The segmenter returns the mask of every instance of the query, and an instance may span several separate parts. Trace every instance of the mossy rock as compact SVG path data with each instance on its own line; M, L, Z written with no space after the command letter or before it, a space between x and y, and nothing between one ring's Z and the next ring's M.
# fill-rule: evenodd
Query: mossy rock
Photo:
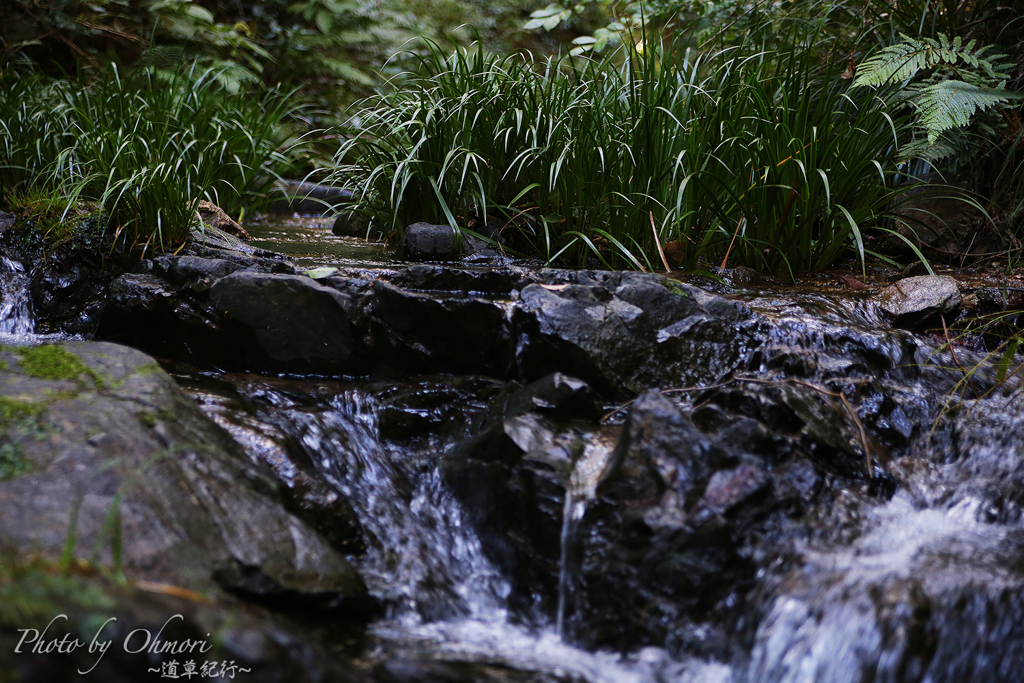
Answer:
M274 599L317 598L350 604L366 602L365 586L349 562L314 530L286 510L271 471L251 461L230 437L214 424L150 357L132 349L108 343L70 342L54 345L0 350L8 365L0 374L0 517L6 521L0 532L0 544L36 550L47 557L89 557L130 577L173 584L204 592L221 587Z

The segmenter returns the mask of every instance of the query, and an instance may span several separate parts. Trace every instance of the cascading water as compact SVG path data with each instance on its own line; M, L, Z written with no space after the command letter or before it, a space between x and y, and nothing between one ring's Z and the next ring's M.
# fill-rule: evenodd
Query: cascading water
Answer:
M0 255L0 337L15 341L19 338L31 335L35 331L28 288L29 279L21 263Z
M614 441L601 431L586 432L547 446L564 450L574 461L566 482L566 498L572 509L566 519L557 621L538 630L515 624L506 605L510 584L487 557L473 528L465 522L461 505L445 486L439 463L442 454L388 442L380 436L380 402L372 394L354 389L343 390L316 407L307 400L294 400L296 394L262 385L241 391L256 411L256 421L273 427L279 438L298 442L325 478L347 498L358 515L367 549L359 564L370 591L387 605L388 615L371 629L384 649L405 657L439 657L452 662L498 664L514 670L531 672L527 680L606 683L678 682L729 683L731 674L727 666L695 659L676 661L660 648L650 647L626 657L608 652L589 652L567 643L561 634L570 618L576 568L575 537L589 501L611 464ZM248 448L270 458L266 434L253 430L253 416L243 409L232 415L227 402L205 395L201 402L214 418Z
M411 623L456 616L485 621L505 620L504 600L510 588L484 555L474 532L462 522L460 506L442 484L438 465L411 453L391 448L378 437L378 407L373 397L356 391L348 391L332 399L327 410L315 412L293 411L289 413L296 435L312 457L317 458L323 473L348 499L358 514L369 541L363 568L370 589L389 604L392 617Z
M614 442L603 433L599 431L576 436L575 447L568 449L573 465L566 483L560 538L560 550L558 596L556 615L556 631L563 639L571 636L567 621L575 596L575 577L578 561L577 543L580 524L585 516L588 502L594 498L598 486L613 466Z

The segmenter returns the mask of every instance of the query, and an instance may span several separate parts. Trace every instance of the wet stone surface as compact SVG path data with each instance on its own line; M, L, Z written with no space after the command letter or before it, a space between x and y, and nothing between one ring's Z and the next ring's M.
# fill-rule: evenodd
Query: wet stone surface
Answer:
M927 275L911 277L900 280L884 290L878 296L879 306L885 313L893 318L895 324L902 327L914 328L932 316L954 313L962 305L962 298L956 280L948 276Z

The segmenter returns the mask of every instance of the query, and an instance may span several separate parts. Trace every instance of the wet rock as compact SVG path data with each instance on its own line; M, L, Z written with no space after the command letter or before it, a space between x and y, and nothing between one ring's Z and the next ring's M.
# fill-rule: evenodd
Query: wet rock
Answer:
M68 342L46 352L62 365L25 365L32 352L9 349L2 351L0 391L4 401L3 447L25 465L0 482L0 514L4 543L59 558L71 536L73 556L84 557L97 552L100 563L120 562L129 577L167 583L203 592L216 586L273 600L366 603L365 588L357 572L310 527L284 510L271 474L249 461L234 441L206 418L149 356L109 343Z
M123 272L127 264L117 257L109 258L100 245L80 245L74 246L61 245L50 250L43 246L45 257L38 261L31 258L25 259L25 265L31 273L30 293L37 322L36 329L37 333L56 333L90 335L95 332L97 319L103 307L109 281Z
M208 288L214 282L235 272L247 268L243 264L226 259L204 258L193 256L162 256L153 260L153 273L158 276L166 278L170 283L181 286L204 286Z
M519 416L532 411L537 411L559 417L592 418L597 417L597 408L594 395L589 385L582 381L560 373L553 373L514 391L502 400L497 412L502 418Z
M5 212L0 212L0 234L13 227L15 223L16 217L14 214Z
M152 273L127 273L110 282L102 309L96 317L96 334L99 338L135 346L160 357L192 361L201 361L219 356L228 358L235 353L224 347L225 328L208 310L206 291L210 281L202 274L230 263L221 261L207 268L196 268L187 273L180 270L172 276L190 280L193 284L183 289ZM172 264L166 264L169 278L178 269ZM195 259L202 264L206 259Z
M215 380L208 376L192 374L196 369L175 363L172 369L179 384L197 400L204 412L241 445L254 464L261 467L268 466L273 473L287 509L312 527L335 548L349 555L360 555L365 550L360 524L348 501L322 477L299 444L273 422L259 419L259 409L273 407L260 397L265 395L264 383L268 381L258 376L231 374Z
M485 553L513 584L509 604L521 618L533 622L544 613L553 614L556 607L563 510L575 463L584 457L587 443L594 440L599 432L592 427L581 429L554 422L536 413L526 413L504 419L472 437L456 443L447 454L444 470L445 481L462 502L466 521L475 529Z
M352 308L352 301L338 290L320 285L310 278L300 276L239 272L217 281L210 290L210 301L215 310L241 325L255 341L249 351L249 362L262 366L261 354L279 367L310 370L338 369L356 353L356 342L349 312Z
M380 437L388 440L407 443L413 440L424 441L434 449L478 432L486 420L488 401L501 392L503 383L485 377L467 376L430 376L407 382L374 384L367 388L380 400L379 417Z
M434 264L415 264L397 271L390 277L389 282L399 288L444 293L467 295L490 295L496 298L511 299L519 283L523 281L521 273L506 269L495 268L477 269L466 269Z
M953 313L960 307L963 301L956 280L947 276L916 276L899 281L882 291L878 296L879 307L892 318L895 325L911 328L926 322L928 318L936 315Z
M759 319L742 305L657 276L626 273L580 273L568 275L558 284L550 283L553 278L541 270L539 284L529 284L520 293L521 305L514 318L517 332L517 362L522 376L532 379L558 370L587 381L598 391L616 393L639 392L654 386L684 386L711 381L741 365L759 344Z
M633 404L623 430L623 435L616 451L616 461L621 467L619 475L608 482L601 492L624 500L645 501L660 501L665 509L663 517L666 523L681 526L685 521L684 509L691 505L713 471L729 462L729 457L712 443L672 401L657 392L650 392L642 396Z
M512 347L504 310L490 301L460 292L449 295L418 292L400 288L377 279L371 285L364 306L368 315L367 328L371 341L375 365L385 371L465 373L506 376L512 363Z
M461 254L459 241L453 228L447 225L433 225L425 223L414 223L406 228L399 243L399 253L401 257L413 261L450 261L457 260Z
M712 390L703 399L723 409L728 415L752 418L763 426L761 434L771 436L761 441L761 448L753 451L767 456L772 454L763 448L773 449L779 460L796 453L807 454L821 467L840 476L863 481L877 478L875 485L881 487L878 493L891 495L894 484L891 475L880 465L889 453L873 436L861 432L850 408L834 395L799 383L778 383L742 384ZM698 415L696 419L707 420L706 415Z
M190 233L189 240L176 255L223 259L233 261L247 267L253 267L266 272L278 272L292 274L296 271L281 255L251 246L234 235L210 225L201 230L193 229Z
M709 514L725 514L748 501L753 497L766 491L770 484L770 479L758 464L746 464L733 469L716 471L707 483L704 493L697 506L700 511Z

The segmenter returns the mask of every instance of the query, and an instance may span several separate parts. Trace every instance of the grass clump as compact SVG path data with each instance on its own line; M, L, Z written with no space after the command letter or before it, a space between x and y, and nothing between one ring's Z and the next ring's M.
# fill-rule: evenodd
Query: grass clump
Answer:
M420 219L463 228L498 215L524 246L547 260L582 265L593 257L607 267L661 268L666 250L676 265L691 268L720 261L772 272L819 270L852 253L863 262L869 251L864 233L887 224L902 175L898 148L913 126L909 116L889 110L882 95L852 88L841 76L847 59L808 48L829 39L814 25L761 46L723 48L704 53L683 49L680 43L648 43L641 52L631 42L615 54L599 58L553 58L539 63L526 56L493 57L478 50L457 50L449 56L437 46L393 92L368 102L356 116L361 128L340 149L334 180L358 190L360 209L390 233Z
M40 75L11 72L0 82L9 94L0 105L0 190L7 196L57 193L64 200L60 218L65 219L75 205L88 201L107 231L124 237L127 244L143 243L166 246L183 241L196 221L196 205L204 198L237 215L243 207L258 209L271 182L288 163L287 150L290 134L283 122L294 111L287 94L271 90L255 98L229 92L219 83L215 70L201 70L193 63L173 72L142 68L126 76L112 65L91 81L53 80Z
M51 345L41 345L33 347L21 347L17 351L20 358L19 364L28 375L42 379L53 380L71 380L80 381L82 374L90 377L98 388L102 388L106 385L99 373L89 367L76 355L59 346Z

